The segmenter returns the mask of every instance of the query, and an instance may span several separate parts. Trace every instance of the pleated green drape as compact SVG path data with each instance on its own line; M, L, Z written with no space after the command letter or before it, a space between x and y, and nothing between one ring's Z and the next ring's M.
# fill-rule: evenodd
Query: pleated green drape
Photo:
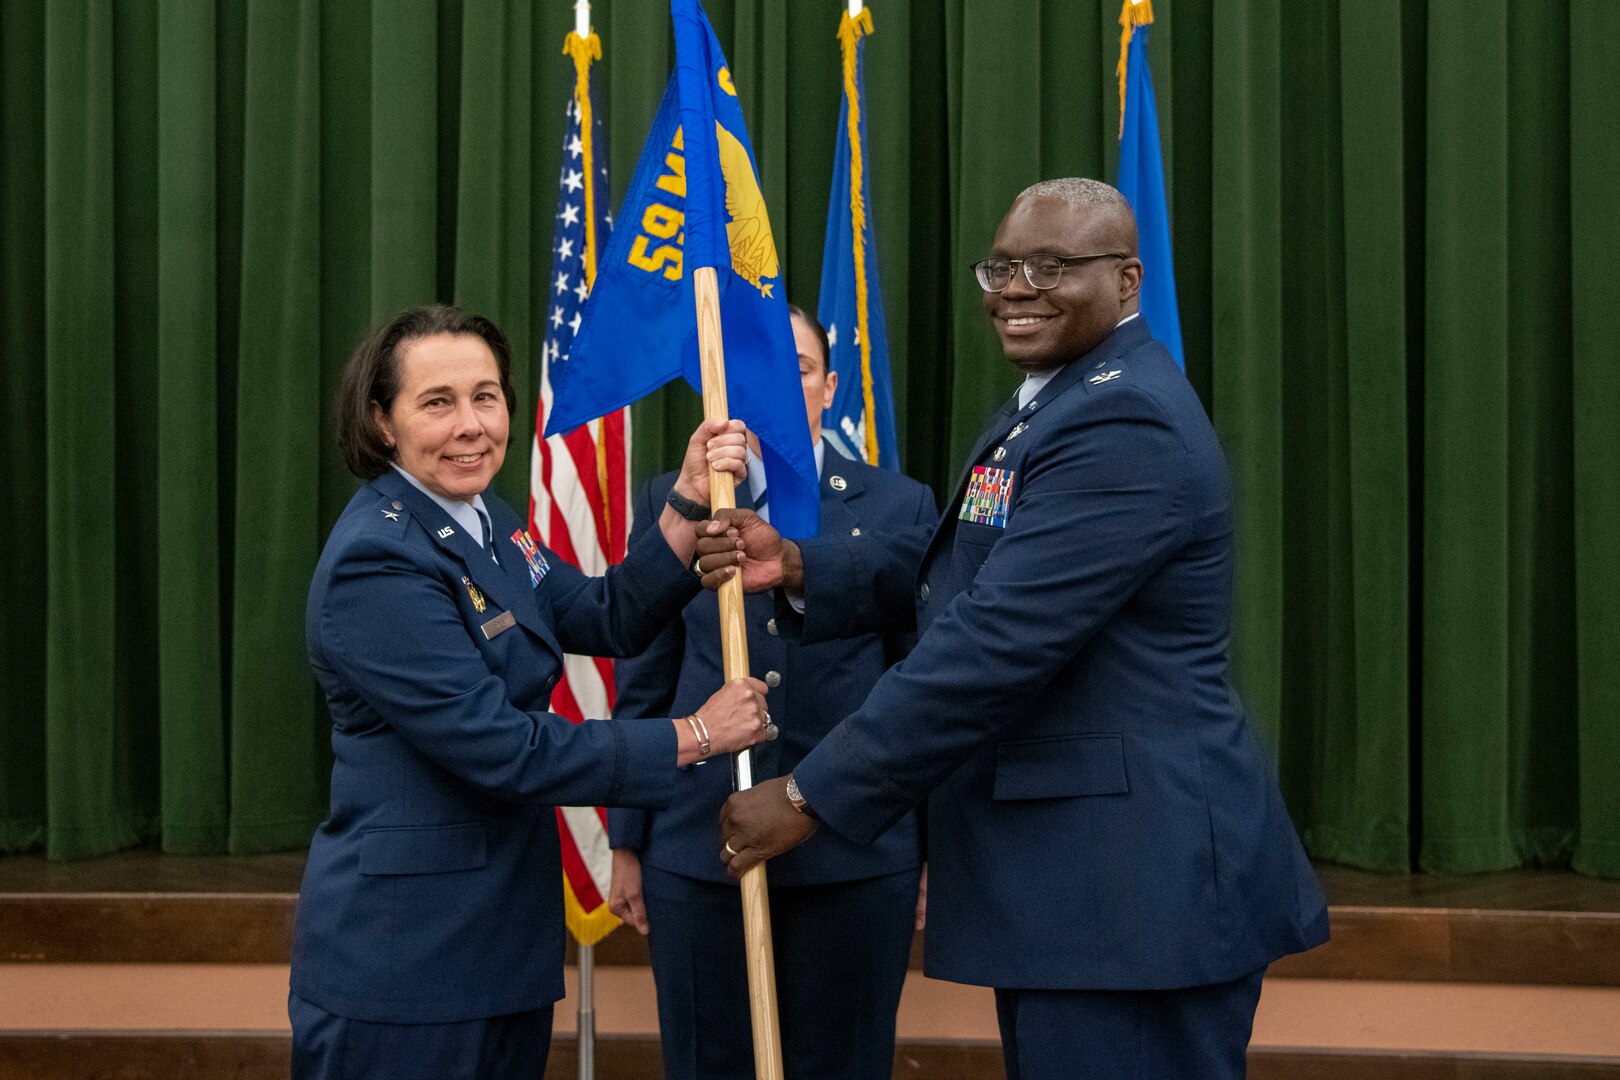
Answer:
M303 593L326 530L354 488L332 447L329 399L344 355L371 324L404 306L444 298L487 312L513 337L521 402L500 493L523 502L570 61L559 50L573 15L566 0L10 0L0 7L0 322L9 474L0 506L7 547L0 618L0 850L85 856L156 838L171 852L253 851L302 845L323 811L328 763L326 717L303 660ZM1620 384L1610 314L1620 285L1620 8L1604 0L1158 0L1152 38L1190 379L1210 408L1230 458L1240 509L1234 676L1277 760L1289 805L1313 855L1373 868L1469 871L1546 863L1620 876ZM1118 0L876 0L866 68L873 202L907 470L939 487L1017 376L998 357L968 271L1017 191L1049 175L1114 175ZM837 1L709 0L745 106L792 298L814 306L838 109ZM673 60L662 0L597 0L593 18L606 52L594 76L617 200L626 185ZM637 407L634 463L642 476L666 466L700 412L695 395L673 386Z

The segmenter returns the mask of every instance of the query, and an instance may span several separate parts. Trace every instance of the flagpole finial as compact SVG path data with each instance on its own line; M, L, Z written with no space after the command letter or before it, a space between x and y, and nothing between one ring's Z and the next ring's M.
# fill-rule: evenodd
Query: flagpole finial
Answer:
M841 16L837 37L844 45L846 70L853 63L851 50L859 39L874 32L874 25L870 9L858 3L850 3L848 12Z
M848 14L851 19L858 18L864 8L863 0L848 0Z

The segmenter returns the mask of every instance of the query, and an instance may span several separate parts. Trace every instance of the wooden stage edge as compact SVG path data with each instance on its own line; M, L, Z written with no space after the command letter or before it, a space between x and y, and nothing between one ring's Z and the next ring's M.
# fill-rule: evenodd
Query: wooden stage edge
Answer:
M115 1063L118 1080L284 1080L290 1068L289 1037L255 1032L171 1032L167 1033L0 1031L0 1080L68 1080L103 1075ZM1570 1057L1268 1047L1251 1050L1248 1067L1252 1080L1620 1080L1620 1060ZM993 1042L903 1042L897 1052L893 1076L898 1080L981 1080L1002 1075L999 1049ZM617 1035L597 1040L596 1059L598 1080L642 1080L662 1074L656 1038ZM577 1046L571 1037L554 1039L545 1080L570 1080L577 1075Z
M1319 864L1332 907L1333 938L1326 946L1276 963L1270 973L1281 977L1620 987L1620 883L1541 871L1461 877L1379 875ZM0 963L286 963L303 854L225 858L165 856L152 851L136 851L80 863L56 864L31 855L0 858ZM645 966L648 961L645 941L624 930L597 945L597 963L607 966ZM921 937L913 946L912 967L921 967Z

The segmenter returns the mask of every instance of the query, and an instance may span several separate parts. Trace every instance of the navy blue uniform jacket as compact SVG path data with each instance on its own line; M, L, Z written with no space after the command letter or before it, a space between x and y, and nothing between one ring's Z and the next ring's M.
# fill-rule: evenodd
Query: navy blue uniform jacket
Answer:
M761 593L744 599L751 675L771 683L766 702L781 735L754 748L755 778L786 774L837 722L857 709L884 670L905 654L915 636L909 632L870 633L811 645L792 645L775 631L771 598ZM680 769L668 809L655 812L618 808L607 813L612 847L636 851L644 863L685 876L718 883L731 882L720 859L719 810L733 786L728 759ZM616 664L617 717L680 716L696 711L723 681L718 608L714 594L695 598L644 654ZM932 494L924 485L899 474L850 461L828 448L825 452L820 505L821 535L847 537L931 525L938 518ZM920 861L917 816L908 812L868 845L857 844L827 829L770 865L772 885L824 884L867 878L917 867ZM651 529L677 474L672 472L651 481L637 497L635 533ZM751 509L749 488L738 485L739 503Z
M995 417L975 448L936 531L910 544L831 536L803 544L807 592L803 640L817 640L851 624L879 627L912 610L921 636L911 655L881 679L862 708L830 733L794 770L802 790L833 831L867 842L928 794L929 915L925 938L926 972L933 977L1010 989L1167 989L1228 981L1327 939L1324 897L1293 830L1269 765L1226 678L1234 543L1230 484L1213 429L1185 377L1138 317L1063 370L1022 411L1011 405ZM974 466L1010 472L1010 505L1004 526L958 519Z
M333 528L310 587L306 625L309 658L333 715L331 813L313 837L297 912L292 963L292 991L332 1014L368 1021L433 1024L541 1008L563 996L564 927L560 849L553 805L664 805L676 774L676 736L671 723L592 720L577 726L547 711L566 651L617 656L642 649L695 593L696 581L653 528L605 578L590 578L541 547L548 570L537 586L512 535L524 525L506 504L485 493L501 566L428 497L391 470L361 488Z

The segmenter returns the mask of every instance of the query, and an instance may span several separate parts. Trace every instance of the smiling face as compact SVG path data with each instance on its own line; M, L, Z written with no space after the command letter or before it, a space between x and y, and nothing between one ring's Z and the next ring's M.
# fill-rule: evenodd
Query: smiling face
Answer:
M439 334L403 342L397 349L399 390L389 411L373 402L374 418L395 451L394 462L439 496L467 501L484 492L503 462L511 423L502 390L496 358L483 338L472 334Z
M1037 254L1072 256L1108 252L1124 252L1130 257L1097 259L1065 266L1057 286L1043 291L1031 287L1020 266L1015 267L1010 284L1001 293L984 293L983 300L1008 360L1027 373L1044 372L1071 362L1101 343L1124 317L1137 311L1142 264L1134 257L1136 242L1134 224L1106 208L1079 205L1051 196L1024 196L1015 202L998 229L990 255L1018 260Z
M837 374L829 370L829 361L824 352L820 337L806 320L795 315L791 321L812 444L820 441L823 414L833 401L838 381Z

